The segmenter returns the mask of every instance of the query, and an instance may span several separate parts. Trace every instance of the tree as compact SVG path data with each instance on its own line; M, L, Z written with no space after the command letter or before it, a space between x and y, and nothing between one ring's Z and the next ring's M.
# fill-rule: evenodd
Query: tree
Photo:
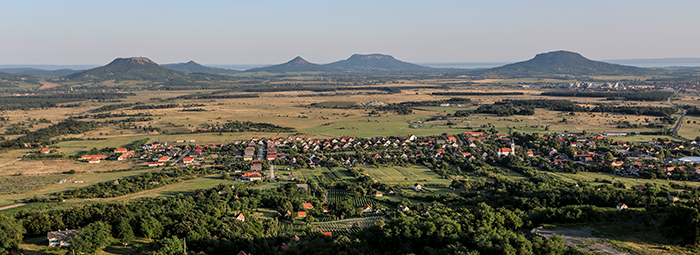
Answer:
M13 218L9 218L3 215L0 215L0 255L10 254L10 252L15 251L18 247L19 242L21 242L25 230L19 222Z
M28 217L24 219L23 223L26 230L28 234L33 235L38 235L45 234L52 229L52 223L50 217L46 214L42 212L34 212Z
M146 237L150 239L154 238L158 238L161 236L163 231L163 227L161 223L156 218L152 217L149 216L142 219L140 224L141 230L141 231L144 235Z
M82 234L75 236L68 241L71 245L72 250L77 254L94 254L97 250L102 248L106 246L109 242L110 237L110 226L103 222L99 221L90 224L80 230Z
M607 152L604 157L605 160L610 160L610 161L614 160L614 157L611 152Z
M117 238L121 240L121 241L125 243L129 243L133 242L135 238L134 233L132 227L128 218L120 218L118 226L117 224L116 230Z
M182 240L177 237L174 236L170 238L165 238L159 243L161 247L155 253L155 254L162 255L183 254L184 252L184 244L183 240Z

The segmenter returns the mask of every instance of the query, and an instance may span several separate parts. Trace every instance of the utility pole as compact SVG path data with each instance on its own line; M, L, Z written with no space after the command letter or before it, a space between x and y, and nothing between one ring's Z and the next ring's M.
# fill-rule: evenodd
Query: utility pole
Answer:
M186 238L183 238L184 252L183 254L186 255L187 253L186 248L187 250L186 243Z

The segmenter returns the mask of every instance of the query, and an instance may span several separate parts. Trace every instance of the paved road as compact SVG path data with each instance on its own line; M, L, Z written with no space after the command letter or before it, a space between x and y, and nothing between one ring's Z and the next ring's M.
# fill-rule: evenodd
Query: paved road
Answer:
M270 179L273 180L274 180L275 176L274 171L275 171L275 167L274 164L271 164L270 169Z
M683 112L682 116L680 117L678 121L675 125L672 130L672 134L677 135L678 128L679 130L680 128L683 120L687 112L687 110L682 110ZM667 103L673 107L676 107L676 105L671 102L671 98L675 95L681 90L679 89L675 91L674 94L667 99Z
M184 158L185 157L189 155L190 150L185 150L184 153L181 153L180 157L173 162L172 165L174 165L183 160Z

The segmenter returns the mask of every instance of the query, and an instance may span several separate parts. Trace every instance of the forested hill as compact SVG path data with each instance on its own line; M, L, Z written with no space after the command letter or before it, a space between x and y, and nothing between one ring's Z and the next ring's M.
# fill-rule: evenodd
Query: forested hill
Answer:
M38 80L34 77L27 75L18 75L4 72L0 72L0 87L14 87L18 83L24 82L25 83L39 84Z
M0 70L0 72L5 72L20 75L42 76L45 77L59 77L68 75L76 73L82 70L65 69L53 70L48 70L32 68L5 68Z
M189 74L168 69L161 66L147 58L141 57L135 57L133 58L118 58L107 65L65 76L65 78L71 81L98 82L112 80L121 81L125 80L162 82L171 81L189 81L212 80L227 80L232 78L227 76L208 74Z
M341 71L340 69L333 67L315 64L309 62L305 60L299 56L287 62L282 64L265 67L257 68L246 70L246 72L265 72L276 73L299 72L337 72Z
M163 67L172 70L178 71L186 73L198 73L219 74L223 74L223 75L239 73L241 71L234 70L217 68L204 66L200 64L193 61L188 61L190 62L184 63L165 64L161 66Z
M577 75L600 74L614 74L618 75L625 74L642 74L649 73L651 70L643 68L613 64L590 60L584 57L578 53L566 51L555 51L551 52L538 54L532 59L525 61L506 65L499 67L475 71L474 72L478 74L511 75L526 75L549 74L564 74Z
M376 54L363 55L359 54L353 54L350 58L324 65L326 66L355 71L427 71L432 70L432 68L418 65L401 61L396 59L392 56L388 55Z

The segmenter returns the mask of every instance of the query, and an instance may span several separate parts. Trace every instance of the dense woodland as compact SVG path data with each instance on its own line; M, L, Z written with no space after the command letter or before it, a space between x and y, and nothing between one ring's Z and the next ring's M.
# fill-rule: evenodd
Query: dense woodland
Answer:
M571 97L599 97L612 99L623 98L627 100L640 101L664 101L674 93L670 92L650 91L582 91L561 90L557 91L542 92L541 95L546 96Z

